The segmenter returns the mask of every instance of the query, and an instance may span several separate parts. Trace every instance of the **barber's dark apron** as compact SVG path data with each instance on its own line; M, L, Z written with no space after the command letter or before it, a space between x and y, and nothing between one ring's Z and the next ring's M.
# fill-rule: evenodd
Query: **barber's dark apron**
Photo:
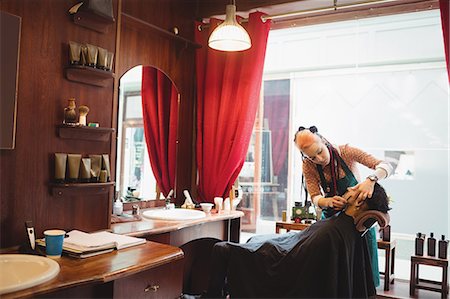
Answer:
M364 235L367 239L368 248L371 259L371 264L375 287L378 287L380 284L380 279L378 263L378 254L377 247L376 232L374 226ZM338 156L339 161L341 166L345 173L345 176L337 179L336 183L337 187L337 195L340 196L344 195L347 191L347 188L352 187L358 184L358 182L352 172L340 156ZM325 197L332 197L330 185L325 179L323 171L322 166L316 165L321 181L322 187L325 193ZM327 208L322 210L322 219L328 218L341 211L339 211L332 208Z

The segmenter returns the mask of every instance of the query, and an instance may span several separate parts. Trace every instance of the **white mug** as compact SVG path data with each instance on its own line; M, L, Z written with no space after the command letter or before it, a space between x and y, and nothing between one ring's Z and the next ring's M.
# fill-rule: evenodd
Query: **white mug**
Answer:
M215 206L218 213L222 210L223 198L221 197L215 197L214 200Z

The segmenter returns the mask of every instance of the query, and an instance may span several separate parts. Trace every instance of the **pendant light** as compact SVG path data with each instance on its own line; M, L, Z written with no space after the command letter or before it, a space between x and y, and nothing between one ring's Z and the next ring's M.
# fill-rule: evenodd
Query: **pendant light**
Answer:
M218 26L211 34L208 41L208 44L211 48L222 51L241 51L249 49L251 46L251 40L248 34L244 28L237 22L236 17L236 8L234 0L233 0L232 4L226 6L226 16L225 21Z

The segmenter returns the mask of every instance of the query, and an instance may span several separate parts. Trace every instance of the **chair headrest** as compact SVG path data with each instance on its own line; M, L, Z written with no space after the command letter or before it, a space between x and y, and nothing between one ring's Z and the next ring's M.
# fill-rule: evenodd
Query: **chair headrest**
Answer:
M374 222L378 222L379 226L382 228L389 224L390 220L390 217L388 213L384 213L379 211L372 210L368 210L363 212L355 218L354 222L357 230L362 233L362 235L376 223Z

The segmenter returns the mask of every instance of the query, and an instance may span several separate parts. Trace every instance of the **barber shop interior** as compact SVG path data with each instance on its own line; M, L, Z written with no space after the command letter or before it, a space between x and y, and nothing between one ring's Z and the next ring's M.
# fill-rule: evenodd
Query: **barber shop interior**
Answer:
M0 183L0 298L413 298L449 298L450 111L450 0L0 0Z

